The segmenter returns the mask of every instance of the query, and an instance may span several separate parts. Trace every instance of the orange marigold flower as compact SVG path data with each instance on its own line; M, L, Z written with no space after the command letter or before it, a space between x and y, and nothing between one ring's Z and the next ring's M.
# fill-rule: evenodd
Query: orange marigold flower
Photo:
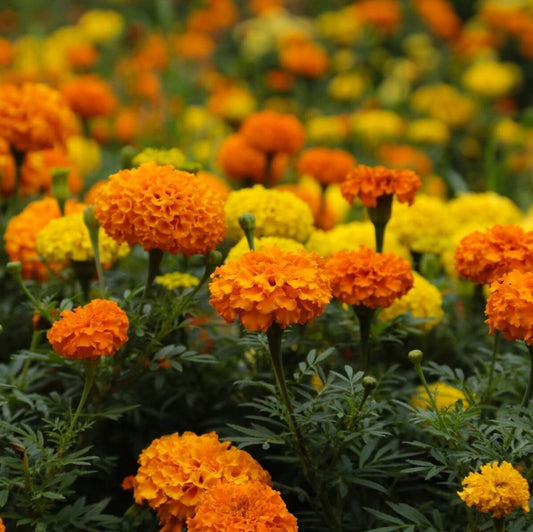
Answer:
M530 512L529 503L530 493L527 481L513 465L503 460L500 465L497 461L480 466L480 473L471 473L461 482L464 488L461 492L457 492L460 498L470 507L474 506L480 513L491 513L492 518L501 519L512 513L515 509L520 508L526 513Z
M207 33L199 31L190 30L180 35L175 37L174 49L178 55L186 59L199 60L205 59L212 55L215 48L215 40Z
M296 532L298 529L296 517L288 511L280 493L264 483L251 481L245 484L239 485L223 482L208 491L198 506L194 517L187 520L188 532L260 532L264 531L275 532Z
M67 48L66 53L67 60L70 66L76 69L80 69L84 70L92 68L98 60L98 50L94 44L86 42L81 42L77 43L74 43Z
M66 152L62 149L57 147L52 149L28 152L25 157L21 170L19 193L22 196L36 195L42 192L49 194L52 186L51 171L55 168L67 168L70 170L67 178L69 191L75 194L80 192L83 185L83 181L80 173Z
M141 125L142 121L139 115L139 112L132 108L124 107L118 111L115 117L114 124L114 130L115 136L121 143L130 143L135 141L141 129Z
M107 233L119 243L126 242L131 246L138 243L147 251L155 248L175 254L180 252L187 256L206 253L214 248L222 239L226 228L224 202L219 193L200 178L190 173L177 170L172 166L160 166L151 161L136 168L123 170L109 177L108 185L101 187L95 199L95 216Z
M210 303L226 322L230 323L237 317L248 330L266 332L273 323L277 323L283 328L296 323L303 324L312 321L322 313L331 298L328 276L318 255L304 251L281 251L277 245L264 247L261 251L250 251L239 258L218 267L211 276L212 281L209 286L211 295Z
M5 532L6 530L6 528L1 517L0 518L0 532Z
M254 480L270 486L270 475L250 454L231 445L230 441L220 442L216 433L212 432L198 436L192 432L187 431L180 435L176 433L153 440L151 444L143 450L138 459L139 467L136 475L127 477L121 486L126 489L132 489L136 504L147 504L157 512L161 524L166 525L164 530L181 531L186 519L193 516L198 505L206 493L222 481L238 485L242 485Z
M61 88L61 92L72 108L77 114L84 118L89 118L97 116L107 116L111 114L116 107L117 103L116 97L107 82L95 74L88 74L86 75L78 76L66 82Z
M375 27L385 33L394 34L400 26L402 15L400 3L396 0L360 0L353 5L357 18L362 22Z
M533 269L533 231L525 232L521 227L514 225L496 225L484 231L474 231L462 239L456 249L454 255L455 268L460 276L474 283L489 284L511 270L527 271Z
M279 152L284 153L293 154L299 151L303 146L305 142L305 131L304 127L297 117L291 114L279 113L275 111L265 110L250 114L243 122L239 131L250 145L265 152L270 154Z
M273 69L265 73L265 84L271 89L275 91L283 92L287 92L293 89L294 83L294 78L292 74L284 70L278 69Z
M458 37L461 31L461 20L454 10L452 3L446 0L413 0L415 10L421 18L427 25L433 34L445 40L453 40Z
M63 357L75 360L91 359L115 354L118 350L128 339L127 333L129 326L129 320L127 314L118 306L116 302L102 299L95 299L83 307L78 307L73 310L65 310L61 312L59 321L55 321L47 333L47 337L55 352Z
M427 176L432 172L433 164L429 156L421 150L409 145L393 144L383 144L378 149L378 157L382 160L385 165L395 168L407 168L411 169L421 176Z
M496 330L501 331L506 340L524 340L527 345L533 345L533 272L523 272L514 270L505 274L490 285L490 294L487 300L485 311L487 317L485 321L489 326L489 334L494 334Z
M12 63L15 53L14 45L8 40L0 37L0 67L8 66Z
M333 296L343 303L371 308L386 308L412 288L414 279L409 262L393 253L377 253L365 245L356 250L342 250L331 254L325 261L325 267L330 277Z
M378 198L382 196L395 195L399 202L413 204L416 193L421 187L421 181L418 175L411 170L403 169L391 169L381 166L371 167L363 165L358 165L348 174L346 178L341 184L341 191L346 200L352 205L356 197L367 207L376 207Z
M14 158L9 148L9 143L2 138L0 138L0 194L2 197L6 197L12 194L14 190L16 182L16 167Z
M26 83L20 86L10 84L0 85L0 129L3 138L9 142L13 148L21 152L33 151L50 148L57 144L64 144L66 138L77 131L78 126L74 113L62 95L57 91L43 84L37 83Z
M356 164L356 160L351 154L344 150L321 147L314 147L306 150L301 154L298 163L298 171L302 174L308 174L315 178L320 184L325 185L333 183L339 183L343 181Z
M306 78L315 79L323 77L326 73L329 67L329 59L327 54L322 48L311 42L305 41L298 41L285 45L280 52L280 63L283 68L292 73Z

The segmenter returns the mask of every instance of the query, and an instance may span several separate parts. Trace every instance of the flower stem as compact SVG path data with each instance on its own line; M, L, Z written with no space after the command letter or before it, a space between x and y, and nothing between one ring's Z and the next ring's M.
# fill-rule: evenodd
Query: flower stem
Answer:
M530 354L530 371L527 386L521 403L521 407L525 408L527 406L533 395L533 346L528 345L528 350Z
M84 405L88 397L94 381L96 371L96 367L99 359L97 358L92 358L84 361L85 373L85 382L80 401L72 419L67 433L71 434L75 427Z
M496 532L505 532L505 523L504 518L499 519L493 518L494 530Z
M146 282L143 293L141 299L139 308L139 312L141 312L145 301L148 295L154 280L158 272L163 256L163 251L157 248L149 250L149 263Z
M353 308L359 322L362 369L365 373L368 371L369 363L370 339L370 332L373 319L375 314L375 310L361 305L354 305Z
M444 421L442 417L434 396L430 389L424 374L421 363L421 359L412 359L414 364L415 370L427 394L431 406L435 412L440 424L443 429L444 427Z
M376 250L379 254L383 251L385 228L391 216L393 195L391 193L377 198L377 202L376 206L367 208L368 215L374 226L376 243Z
M492 385L495 363L498 354L502 336L500 331L496 330L494 335L494 339L492 355L491 362L489 370L487 387L485 394L485 402L489 405L492 392Z

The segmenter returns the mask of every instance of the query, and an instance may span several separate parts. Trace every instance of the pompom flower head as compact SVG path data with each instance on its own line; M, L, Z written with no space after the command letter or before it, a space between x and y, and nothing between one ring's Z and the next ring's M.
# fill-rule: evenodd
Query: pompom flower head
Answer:
M275 245L266 247L261 251L250 251L237 259L217 268L211 276L212 280L209 286L211 295L210 303L226 322L230 323L237 317L248 330L266 332L274 322L284 329L289 325L297 323L302 324L312 321L322 313L331 297L328 277L320 259L317 255L304 252L282 251Z
M464 393L460 390L443 382L434 382L428 386L429 390L432 395L436 405L439 410L453 408L457 401L461 400L465 409L470 406ZM416 393L411 398L411 404L415 407L419 407L424 409L428 409L432 408L432 403L429 397L426 389L424 385L419 385L416 389Z
M458 493L459 497L470 507L474 506L479 512L490 513L493 518L500 519L512 513L515 509L520 508L526 513L530 512L529 503L530 494L527 480L509 463L504 461L500 464L494 462L482 465L479 473L470 473L462 482L463 490Z
M131 170L123 170L109 177L107 185L101 187L95 199L95 216L107 233L119 243L126 242L131 246L138 243L147 251L157 249L175 254L180 252L187 256L206 253L214 248L222 239L226 228L224 210L224 203L219 193L193 174L177 170L171 166L159 166L151 161Z
M90 359L95 359L102 356L114 355L118 350L128 339L127 333L129 326L128 316L115 302L101 299L96 299L84 306L61 312L59 320L53 323L47 334L48 339L56 353L66 358L79 360Z
M221 483L207 492L198 506L193 518L187 519L188 532L298 532L297 519L288 511L280 493L264 483L251 481L245 484Z
M334 183L339 183L343 181L355 165L357 160L348 152L344 150L321 147L310 148L303 152L298 161L298 171L302 174L307 174L311 176L324 186Z
M113 112L117 105L117 100L110 86L105 80L94 74L89 74L76 77L66 82L61 88L61 92L73 110L79 115L84 118L89 118L97 116L108 116Z
M216 433L213 432L199 436L191 432L185 432L181 435L176 433L156 439L140 454L137 475L124 479L123 488L132 489L136 504L147 504L157 512L161 524L167 526L163 530L181 531L186 519L193 516L198 505L208 491L218 485L221 481L243 486L253 480L270 486L270 474L246 452L231 446L231 442L220 442Z

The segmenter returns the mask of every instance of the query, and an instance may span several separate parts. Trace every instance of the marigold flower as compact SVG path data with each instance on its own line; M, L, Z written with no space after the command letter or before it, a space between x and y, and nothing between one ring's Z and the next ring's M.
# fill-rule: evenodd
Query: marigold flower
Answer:
M342 250L332 254L325 260L325 268L330 278L333 296L343 303L375 309L388 307L397 299L404 295L412 288L414 281L409 262L393 253L378 253L367 247L363 246L356 250Z
M315 144L336 144L346 139L349 131L349 123L345 116L317 116L310 118L306 125L306 130L309 141Z
M9 144L4 139L0 138L0 194L2 197L6 197L12 194L15 188L16 180L16 170L15 161L9 148Z
M223 201L219 194L194 174L177 170L170 166L159 166L151 162L130 170L122 170L110 177L107 186L102 186L95 198L95 216L107 233L120 243L127 241L130 246L138 243L147 251L155 248L175 254L180 252L187 256L206 253L217 245L222 239L226 228Z
M64 357L75 360L92 359L104 356L114 355L123 344L128 341L127 333L129 326L129 320L127 315L115 302L101 299L95 299L83 307L78 307L73 310L65 310L61 312L59 320L54 322L47 333L47 337L55 352Z
M212 55L215 48L215 41L207 32L190 30L176 37L174 41L174 48L177 54L185 59L200 60L205 59Z
M0 130L4 139L20 152L35 151L50 148L57 144L64 144L68 136L76 132L78 126L73 112L59 92L43 84L35 83L26 83L20 86L6 84L0 86Z
M460 399L462 402L464 410L470 406L465 395L462 391L443 382L434 382L428 386L436 405L439 410L445 410L453 407ZM413 407L417 407L427 410L432 408L432 404L424 385L420 385L416 387L416 394L412 396L410 400Z
M187 520L188 532L260 532L264 531L275 532L296 532L298 528L296 518L288 511L280 493L264 483L251 481L245 484L239 485L223 482L208 491L198 506L194 517Z
M387 167L398 168L407 168L411 169L421 176L426 176L430 174L433 168L432 162L428 155L421 150L409 145L397 144L382 144L378 150L378 156Z
M191 172L199 170L199 164L188 160L183 152L179 148L163 149L152 148L150 147L145 149L133 157L133 164L140 165L149 162L154 162L158 165L173 165L176 169Z
M522 73L518 65L514 63L506 63L495 61L481 61L473 64L463 73L463 85L469 90L474 93L487 98L498 98L508 94L514 90L519 84L521 80Z
M299 151L303 146L305 142L305 131L303 125L294 115L265 110L254 113L247 117L243 122L239 131L250 145L265 152L270 154L277 153L284 153L293 154Z
M229 236L234 239L240 239L242 235L242 230L239 223L239 216L246 213L252 213L255 218L255 228L254 233L255 237L272 236L291 238L300 242L304 242L312 231L313 223L313 216L308 205L293 194L289 192L265 188L261 185L256 185L251 188L246 188L230 192L225 205L225 210Z
M496 225L484 231L475 231L463 238L455 250L454 258L456 270L460 276L475 283L488 284L512 270L530 271L533 267L533 232L525 232L521 227L513 225L502 226Z
M85 176L99 169L101 164L101 152L99 144L94 139L90 139L82 136L74 135L68 138L66 146L69 159L73 162L75 167L79 169L80 173Z
M163 286L169 290L180 289L184 289L198 286L199 282L198 278L190 274L181 272L171 272L166 274L154 277L156 284Z
M405 128L405 123L401 116L392 111L383 109L362 109L350 116L350 124L351 128L356 135L366 142L372 145L377 145L385 141L389 141L397 139L403 135Z
M69 45L66 51L66 57L70 66L75 69L85 70L90 69L97 63L99 54L97 49L93 44L85 42L80 42Z
M406 136L409 141L417 144L432 145L444 145L450 140L450 134L448 126L443 121L432 118L420 118L409 122L406 131Z
M0 37L0 67L4 67L11 64L15 56L15 48L13 44L8 40Z
M358 165L348 174L346 178L341 184L341 191L346 200L352 205L356 197L367 207L376 207L378 198L382 196L395 195L399 202L413 204L416 193L421 188L421 181L417 174L411 170L403 169L391 169L381 166L371 167L363 165Z
M269 473L248 453L232 446L230 441L220 442L216 433L213 432L199 436L186 430L182 435L176 433L153 440L151 444L141 452L138 460L139 466L136 476L126 477L123 483L124 489L132 489L136 504L147 504L157 512L161 524L166 525L167 529L180 532L187 518L192 517L205 494L223 481L237 485L244 485L253 480L269 486L271 481Z
M280 52L280 63L283 68L292 73L299 76L311 79L317 79L323 77L326 73L329 67L329 58L325 51L321 47L311 42L305 41L303 42L296 42L283 46Z
M262 238L254 238L254 248L259 251L269 246L276 245L283 251L301 251L305 250L304 245L297 241L289 238L277 237L264 237ZM247 239L246 237L242 237L240 241L234 246L230 250L225 260L225 262L236 260L249 251L250 251Z
M217 268L211 276L212 281L209 286L211 295L210 303L226 322L230 323L237 317L248 330L266 332L274 322L283 328L295 323L304 324L317 318L324 310L331 297L328 277L321 260L316 253L285 251L274 245L259 251L251 251Z
M371 25L384 32L392 34L396 32L400 25L402 17L401 4L396 0L360 0L353 6L357 17L362 22Z
M0 532L5 532L6 530L6 528L1 517L0 518Z
M461 499L470 507L474 506L479 511L483 513L491 513L493 518L500 519L510 514L517 508L522 508L523 512L530 513L529 500L530 496L528 482L510 463L503 461L499 465L497 461L480 466L480 473L470 473L462 482L463 490L457 493Z
M300 156L297 167L300 174L307 174L313 176L320 184L325 185L333 183L339 183L343 181L356 164L356 160L349 152L339 149L333 149L321 147L315 147L305 150Z
M84 118L89 118L97 116L108 116L113 112L117 104L116 98L108 83L104 80L95 74L88 74L75 77L62 85L61 92L73 110L79 115Z
M77 25L82 35L91 42L98 43L103 43L111 41L121 33L125 24L124 19L121 14L116 11L103 9L92 9L83 13L77 23Z
M454 10L452 3L446 0L414 0L413 4L415 9L418 14L427 25L433 34L445 40L454 40L461 33L461 20Z

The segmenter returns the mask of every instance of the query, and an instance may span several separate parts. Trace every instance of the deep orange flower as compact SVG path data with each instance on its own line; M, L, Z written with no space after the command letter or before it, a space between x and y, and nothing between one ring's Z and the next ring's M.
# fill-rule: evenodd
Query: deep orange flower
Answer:
M2 197L6 197L12 194L14 190L16 182L16 168L14 159L9 148L9 144L4 139L0 138L0 194Z
M209 286L211 295L210 303L226 322L230 323L237 317L248 330L266 332L273 323L277 323L283 328L295 323L304 324L317 318L324 310L331 297L328 278L319 256L314 253L283 251L275 245L266 247L259 251L249 251L237 259L217 268L211 276L212 280Z
M78 128L75 116L65 99L59 92L43 84L35 83L26 83L21 86L8 84L0 86L0 129L2 136L12 147L21 152L34 151L50 148L57 144L64 144L67 137L75 133Z
M141 164L138 168L122 170L110 177L108 185L101 188L95 199L95 216L107 233L119 243L126 242L131 246L138 243L147 251L155 248L175 254L180 252L187 256L206 253L214 248L222 239L226 228L224 206L223 200L217 191L193 174L177 170L172 166L159 166L152 162Z
M71 45L67 48L66 53L67 60L70 66L76 69L85 70L92 68L98 60L98 49L91 43L79 42Z
M396 0L360 0L353 5L357 18L362 22L375 27L385 33L394 34L400 26L402 15L400 3Z
M176 433L153 440L151 444L143 450L138 459L139 467L136 475L127 477L121 486L126 489L132 489L136 504L147 504L156 511L164 530L175 532L180 531L187 518L193 516L198 505L206 493L222 481L238 485L242 485L254 480L270 486L270 475L250 454L231 445L230 441L220 442L216 433L212 432L200 436L188 431L180 435Z
M284 46L280 52L280 63L283 68L292 73L299 76L312 79L317 79L323 77L326 73L329 67L329 59L327 54L322 48L311 42L303 41L292 42Z
M207 33L198 31L188 31L175 37L174 49L178 55L186 59L200 60L205 59L211 56L215 48L215 42L211 36Z
M378 253L365 246L361 246L359 249L349 250L342 250L332 254L326 259L325 267L330 277L333 296L343 303L371 308L386 308L412 288L414 279L409 262L393 253Z
M429 156L421 150L409 145L393 144L383 144L378 149L378 156L386 166L394 168L408 168L422 176L427 176L432 172L433 164Z
M0 67L4 67L9 65L12 63L15 53L14 47L12 43L8 40L0 37Z
M238 11L236 6L232 0L209 0L203 3L204 7L192 11L186 23L188 29L202 31L210 33L214 33L225 28L229 27L235 23L238 17Z
M249 532L298 532L297 519L288 511L280 493L264 483L251 481L245 484L239 485L224 482L209 490L198 506L194 517L187 520L188 532Z
M141 130L141 120L139 116L139 112L130 107L124 107L119 110L115 117L114 124L115 136L120 142L127 143L134 142Z
M299 159L297 169L302 174L307 174L313 176L320 184L325 185L333 183L339 183L343 181L356 164L355 158L348 152L344 150L321 147L314 147L306 150L302 153Z
M525 232L521 227L514 225L496 225L484 231L474 231L462 239L456 249L454 255L455 268L460 276L474 283L488 284L494 281L502 275L512 270L529 271L533 269L533 232Z
M494 334L496 330L501 331L506 340L524 340L527 345L533 345L533 272L524 272L513 270L492 283L490 287L490 294L487 300L485 312L487 318L485 322L489 325L490 334Z
M107 82L95 74L89 74L76 77L66 82L61 88L61 92L73 110L79 115L84 118L89 118L97 116L108 116L113 112L117 104L116 98L111 88Z
M348 174L346 178L341 184L341 191L346 200L352 205L356 197L367 207L376 207L378 197L390 195L395 195L399 202L413 204L416 193L421 188L421 181L418 175L411 170L403 169L391 169L381 166L371 167L363 165L358 165Z
M421 18L427 25L433 34L445 40L453 40L461 33L461 20L455 12L452 4L446 0L413 0L413 5L416 11Z
M19 192L21 196L26 196L35 195L43 192L49 194L51 189L51 171L55 168L67 168L70 170L68 176L68 188L74 195L81 191L83 184L81 175L68 155L65 151L59 148L53 148L51 149L28 152L25 156L21 171Z
M284 70L278 69L273 69L266 72L265 77L265 84L271 89L276 91L285 92L292 90L294 83L294 78L292 74Z
M104 356L114 355L123 344L128 341L127 333L129 326L129 320L127 315L115 302L102 299L94 299L85 306L61 312L59 320L54 322L47 333L47 338L56 353L66 358L77 360L92 359Z
M6 528L1 517L0 518L0 532L5 532L6 530Z
M254 113L248 116L243 122L239 132L244 136L248 143L258 149L270 154L281 152L282 153L294 154L302 148L305 142L305 132L304 127L300 121L294 115L281 113L269 110Z

